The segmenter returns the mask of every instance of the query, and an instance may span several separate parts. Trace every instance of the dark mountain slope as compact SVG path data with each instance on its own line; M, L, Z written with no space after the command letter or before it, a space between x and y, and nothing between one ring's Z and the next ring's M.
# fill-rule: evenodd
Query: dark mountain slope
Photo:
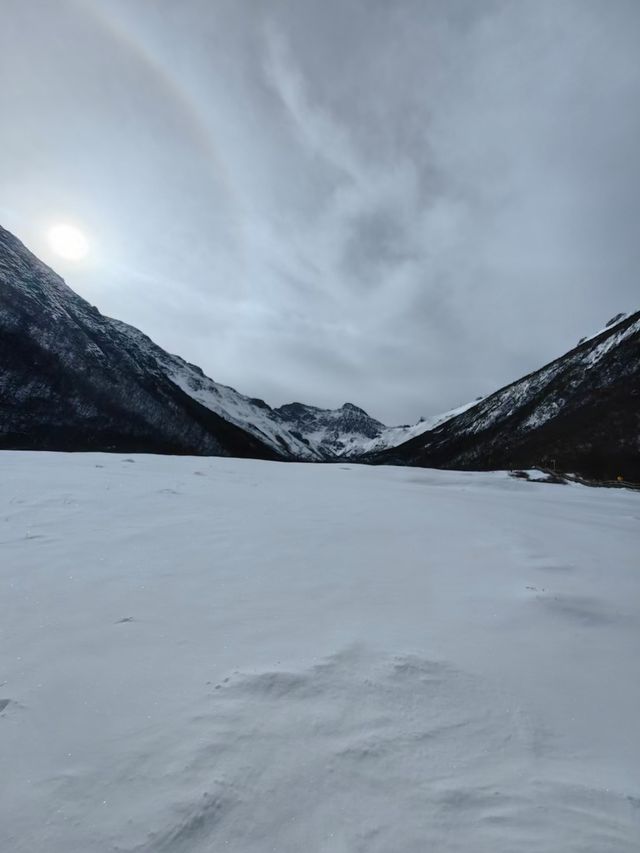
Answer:
M106 450L246 456L262 458L280 458L281 454L271 446L202 405L169 378L157 359L142 346L139 339L148 340L137 331L106 317L67 287L63 280L27 250L14 236L0 227L0 447L21 449Z
M442 425L392 449L367 458L370 462L444 468L486 470L553 466L597 479L612 479L619 475L630 481L640 481L640 311L620 320L541 369L502 389Z

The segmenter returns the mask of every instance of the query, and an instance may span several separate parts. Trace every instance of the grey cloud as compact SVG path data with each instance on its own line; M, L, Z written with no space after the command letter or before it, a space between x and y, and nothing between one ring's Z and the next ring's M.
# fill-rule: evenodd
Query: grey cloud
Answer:
M259 4L244 0L138 0L5 0L0 38L0 183L4 221L100 308L135 324L218 379L276 404L295 398L330 406L352 400L388 422L415 420L491 390L557 355L619 311L638 308L640 173L636 151L640 130L640 8L634 0L541 0L527 4L508 0L400 0L391 4L377 0L271 0ZM96 248L90 261L76 268L51 258L42 234L55 218L72 218L86 229Z

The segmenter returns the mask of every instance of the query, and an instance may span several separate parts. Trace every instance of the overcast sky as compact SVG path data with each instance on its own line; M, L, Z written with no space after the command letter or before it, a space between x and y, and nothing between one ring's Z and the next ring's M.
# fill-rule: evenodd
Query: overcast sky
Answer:
M104 312L136 325L166 348L200 365L213 378L275 404L296 400L331 406L353 401L388 423L412 421L489 392L560 354L619 311L640 308L640 1L621 0L173 0L2 0L0 35L0 220ZM58 222L73 222L85 232L93 248L87 260L75 264L54 257L46 242L47 228Z

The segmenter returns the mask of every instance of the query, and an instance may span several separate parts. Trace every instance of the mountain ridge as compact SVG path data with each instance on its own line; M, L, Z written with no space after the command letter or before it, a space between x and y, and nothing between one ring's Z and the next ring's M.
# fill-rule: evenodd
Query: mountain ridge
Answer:
M0 447L16 449L101 450L252 456L267 459L284 458L279 452L199 403L167 378L139 342L147 336L118 321L105 317L71 288L9 232L0 228L0 435Z
M640 311L613 319L606 327L541 368L505 386L438 427L391 449L366 457L368 462L479 470L510 468L556 467L599 479L612 479L619 476L635 481L640 480Z
M61 277L34 255L17 237L0 227L0 447L15 449L101 450L253 456L260 458L303 461L331 461L347 448L364 453L371 438L388 428L351 403L342 405L339 448L301 433L293 415L296 403L274 409L261 399L245 396L231 387L211 380L200 367L164 350L142 331L123 321L106 316L68 286ZM335 412L303 404L296 404L317 417L335 421Z
M615 316L605 327L553 361L485 397L410 426L388 427L351 402L331 410L295 401L273 408L260 398L246 396L209 378L201 368L169 353L136 327L102 315L6 230L0 229L0 447L16 449L105 450L245 456L275 460L327 462L346 458L367 463L478 469L553 466L595 477L626 476L640 481L640 312Z
M108 450L247 455L285 460L326 461L371 450L372 442L387 447L386 432L399 441L411 434L400 427L388 428L351 402L335 411L298 403L287 404L275 409L259 398L245 396L231 387L211 380L200 367L164 350L142 331L120 320L107 317L71 289L62 278L27 249L19 239L0 227L0 354L3 366L0 372L0 446L10 449ZM325 423L325 433L312 435L294 415L296 410ZM118 391L116 378L128 385L128 392Z

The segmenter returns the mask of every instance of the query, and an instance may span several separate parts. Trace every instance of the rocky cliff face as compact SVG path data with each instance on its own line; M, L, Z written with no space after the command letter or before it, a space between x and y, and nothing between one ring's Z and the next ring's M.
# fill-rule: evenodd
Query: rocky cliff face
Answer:
M489 396L443 424L395 448L368 457L368 461L446 468L477 469L552 467L600 479L612 479L619 475L629 480L640 481L640 311L627 317L617 316L603 331L584 341L564 356Z

